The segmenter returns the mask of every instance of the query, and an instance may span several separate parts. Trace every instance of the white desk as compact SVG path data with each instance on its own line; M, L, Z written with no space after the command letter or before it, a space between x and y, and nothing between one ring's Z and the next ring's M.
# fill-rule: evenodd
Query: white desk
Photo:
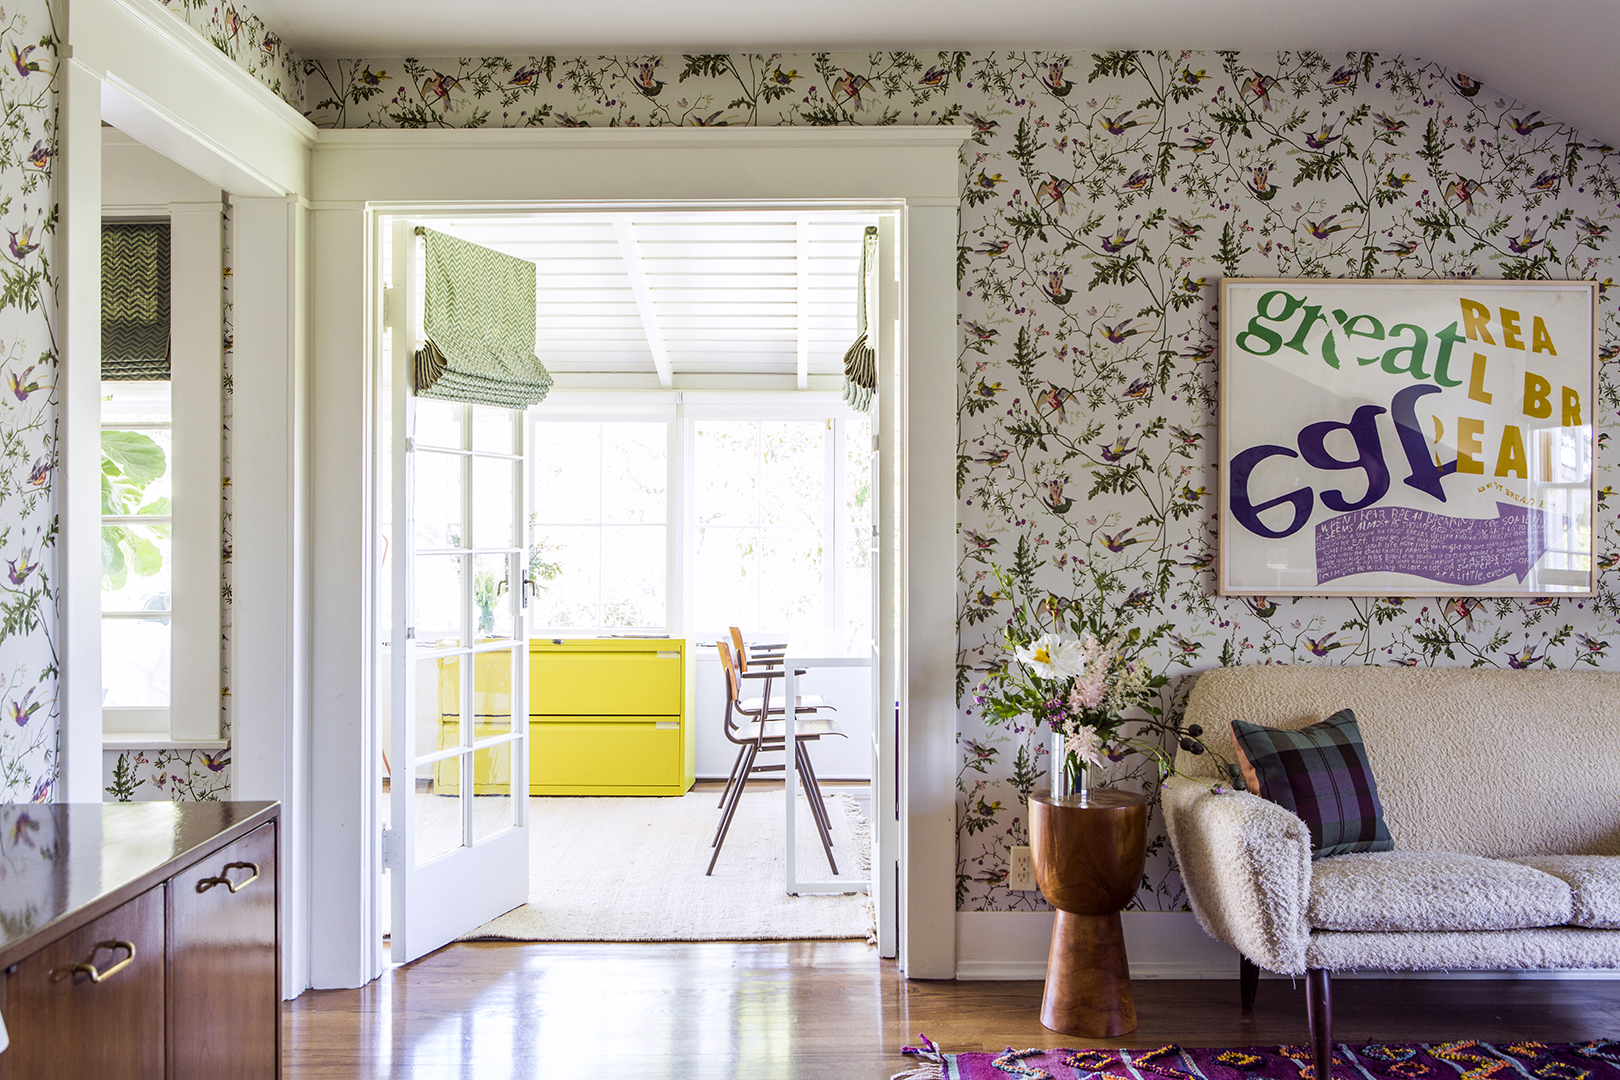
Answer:
M856 880L839 875L830 880L799 880L796 864L796 807L799 784L796 755L798 678L795 669L825 667L870 667L874 664L870 651L857 653L835 642L831 643L818 639L796 639L790 639L783 657L783 698L785 726L785 865L788 895L822 895L869 891L870 880Z

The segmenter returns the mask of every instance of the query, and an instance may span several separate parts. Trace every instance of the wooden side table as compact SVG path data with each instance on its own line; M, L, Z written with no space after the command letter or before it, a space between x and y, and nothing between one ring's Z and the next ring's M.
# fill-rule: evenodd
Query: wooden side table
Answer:
M1041 1013L1043 1026L1061 1033L1112 1038L1134 1030L1137 1023L1119 912L1129 903L1140 887L1145 862L1148 797L1110 788L1092 791L1087 806L1074 797L1058 799L1045 795L1032 794L1029 804L1033 860L1040 891L1057 910Z

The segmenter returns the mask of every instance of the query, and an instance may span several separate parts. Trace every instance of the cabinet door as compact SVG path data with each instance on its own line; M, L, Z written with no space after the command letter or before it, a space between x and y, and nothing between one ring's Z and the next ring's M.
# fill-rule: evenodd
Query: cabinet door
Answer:
M279 1017L276 935L276 826L266 824L172 879L169 969L170 1038L173 1080L270 1080L278 1075Z
M7 973L5 1022L11 1042L0 1058L0 1076L22 1080L163 1080L165 1073L163 886L158 886L13 966Z

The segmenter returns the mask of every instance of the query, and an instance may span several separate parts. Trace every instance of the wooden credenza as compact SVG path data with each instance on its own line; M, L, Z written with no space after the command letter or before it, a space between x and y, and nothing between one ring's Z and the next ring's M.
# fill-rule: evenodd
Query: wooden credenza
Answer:
M280 996L277 886L279 803L177 803L0 805L0 1010L11 1044L0 1056L0 1080L203 1080L271 1080L279 1075Z

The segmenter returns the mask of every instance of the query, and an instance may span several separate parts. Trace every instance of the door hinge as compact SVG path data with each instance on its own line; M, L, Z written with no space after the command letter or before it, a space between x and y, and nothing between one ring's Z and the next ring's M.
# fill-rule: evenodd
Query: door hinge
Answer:
M384 870L397 868L400 861L398 848L402 839L398 830L388 827L383 827L381 834L381 865Z
M415 640L415 630L414 626L406 627L405 640Z
M400 310L403 298L403 290L398 287L388 287L383 289L383 313L385 326L397 330L400 319Z

